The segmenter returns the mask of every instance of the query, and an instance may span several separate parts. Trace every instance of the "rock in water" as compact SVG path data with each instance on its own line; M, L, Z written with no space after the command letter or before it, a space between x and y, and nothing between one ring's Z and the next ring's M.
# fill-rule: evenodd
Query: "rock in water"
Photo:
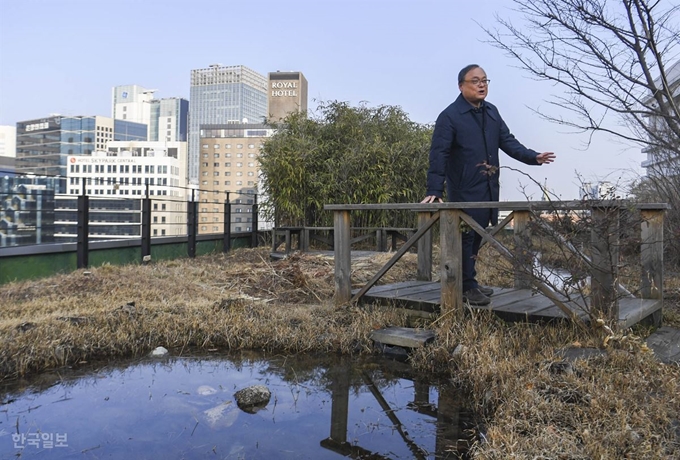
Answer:
M168 352L169 351L165 348L161 346L158 347L152 351L151 355L154 356L165 356Z
M254 385L238 391L233 395L239 408L244 411L250 413L254 413L266 406L270 400L271 394L270 390L266 386L260 385Z
M202 385L198 387L197 392L200 395L205 396L212 395L217 393L216 389L207 385Z

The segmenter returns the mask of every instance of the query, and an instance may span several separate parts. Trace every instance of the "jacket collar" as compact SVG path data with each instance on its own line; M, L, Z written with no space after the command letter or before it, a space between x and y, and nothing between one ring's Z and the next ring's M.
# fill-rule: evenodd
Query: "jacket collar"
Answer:
M465 99L461 93L454 102L454 105L461 114L473 111L475 108ZM485 100L482 104L482 108L488 116L495 120L496 118L493 108L493 105L489 103Z

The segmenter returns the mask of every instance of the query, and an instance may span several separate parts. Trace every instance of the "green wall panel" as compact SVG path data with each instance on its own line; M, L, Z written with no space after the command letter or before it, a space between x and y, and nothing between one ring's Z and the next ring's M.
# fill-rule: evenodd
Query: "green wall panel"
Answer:
M61 273L66 273L76 270L77 264L77 255L75 251L65 252L11 256L0 258L0 284L16 281L46 277ZM92 250L89 253L89 267L96 267L106 264L117 265L136 264L141 262L141 250L139 246L131 247L127 247ZM151 251L152 261L169 260L187 257L187 242L179 243L152 244ZM197 242L197 256L222 252L222 239ZM246 237L232 238L232 248L234 249L250 247L250 235Z

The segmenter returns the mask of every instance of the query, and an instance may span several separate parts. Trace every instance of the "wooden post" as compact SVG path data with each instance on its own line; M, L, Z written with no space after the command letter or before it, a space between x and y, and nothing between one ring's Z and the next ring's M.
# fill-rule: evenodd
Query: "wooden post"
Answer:
M533 265L533 257L531 249L531 233L528 225L530 218L530 211L514 211L513 216L514 237L515 245L514 278L514 287L518 289L530 289L531 285Z
M332 398L331 399L331 423L330 438L338 443L347 443L347 437L349 401L350 379L350 373L347 365L339 365L331 369L332 380L331 385Z
M461 221L460 215L461 211L453 209L440 210L441 279L441 313L444 314L449 311L459 312L463 312L462 287L462 236L460 227Z
M592 216L591 245L592 243L591 304L596 313L601 312L608 321L618 322L619 315L618 294L617 290L618 278L619 232L619 207L592 207Z
M343 305L350 301L351 297L351 253L350 240L351 236L350 231L350 211L334 211L334 245L335 267L335 305Z
M663 225L664 211L656 210L641 210L642 219L641 230L641 263L642 267L641 280L641 297L645 299L663 299Z
M417 247L417 280L422 281L432 281L432 232L428 231L418 240ZM429 212L418 212L418 228L422 227L431 218L431 213Z

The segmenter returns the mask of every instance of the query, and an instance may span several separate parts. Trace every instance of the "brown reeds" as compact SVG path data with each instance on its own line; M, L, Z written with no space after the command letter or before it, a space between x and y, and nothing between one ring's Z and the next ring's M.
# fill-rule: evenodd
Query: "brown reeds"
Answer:
M403 313L387 306L333 307L334 276L332 258L313 254L295 254L284 260L272 262L266 249L240 249L228 254L127 266L103 266L40 280L10 283L0 287L0 376L9 379L93 360L107 360L146 354L159 345L178 355L191 348L222 349L257 349L295 353L318 351L348 353L371 353L370 331L389 325L402 326L415 323ZM424 373L445 374L471 392L479 417L482 435L470 454L475 458L493 459L518 458L679 458L680 448L680 367L658 363L645 345L641 331L612 334L600 328L586 333L566 323L556 325L508 324L488 312L469 312L463 317L443 316L431 322L418 321L436 332L436 342L411 354L412 365ZM497 286L511 286L510 268L486 247L480 254L480 281ZM379 254L353 262L352 278L358 285L369 280L392 254ZM672 277L667 280L665 322L680 327L678 302L680 282ZM416 265L415 255L409 253L381 281L385 283L413 279ZM565 362L560 351L571 348L594 348L600 350L594 357Z

